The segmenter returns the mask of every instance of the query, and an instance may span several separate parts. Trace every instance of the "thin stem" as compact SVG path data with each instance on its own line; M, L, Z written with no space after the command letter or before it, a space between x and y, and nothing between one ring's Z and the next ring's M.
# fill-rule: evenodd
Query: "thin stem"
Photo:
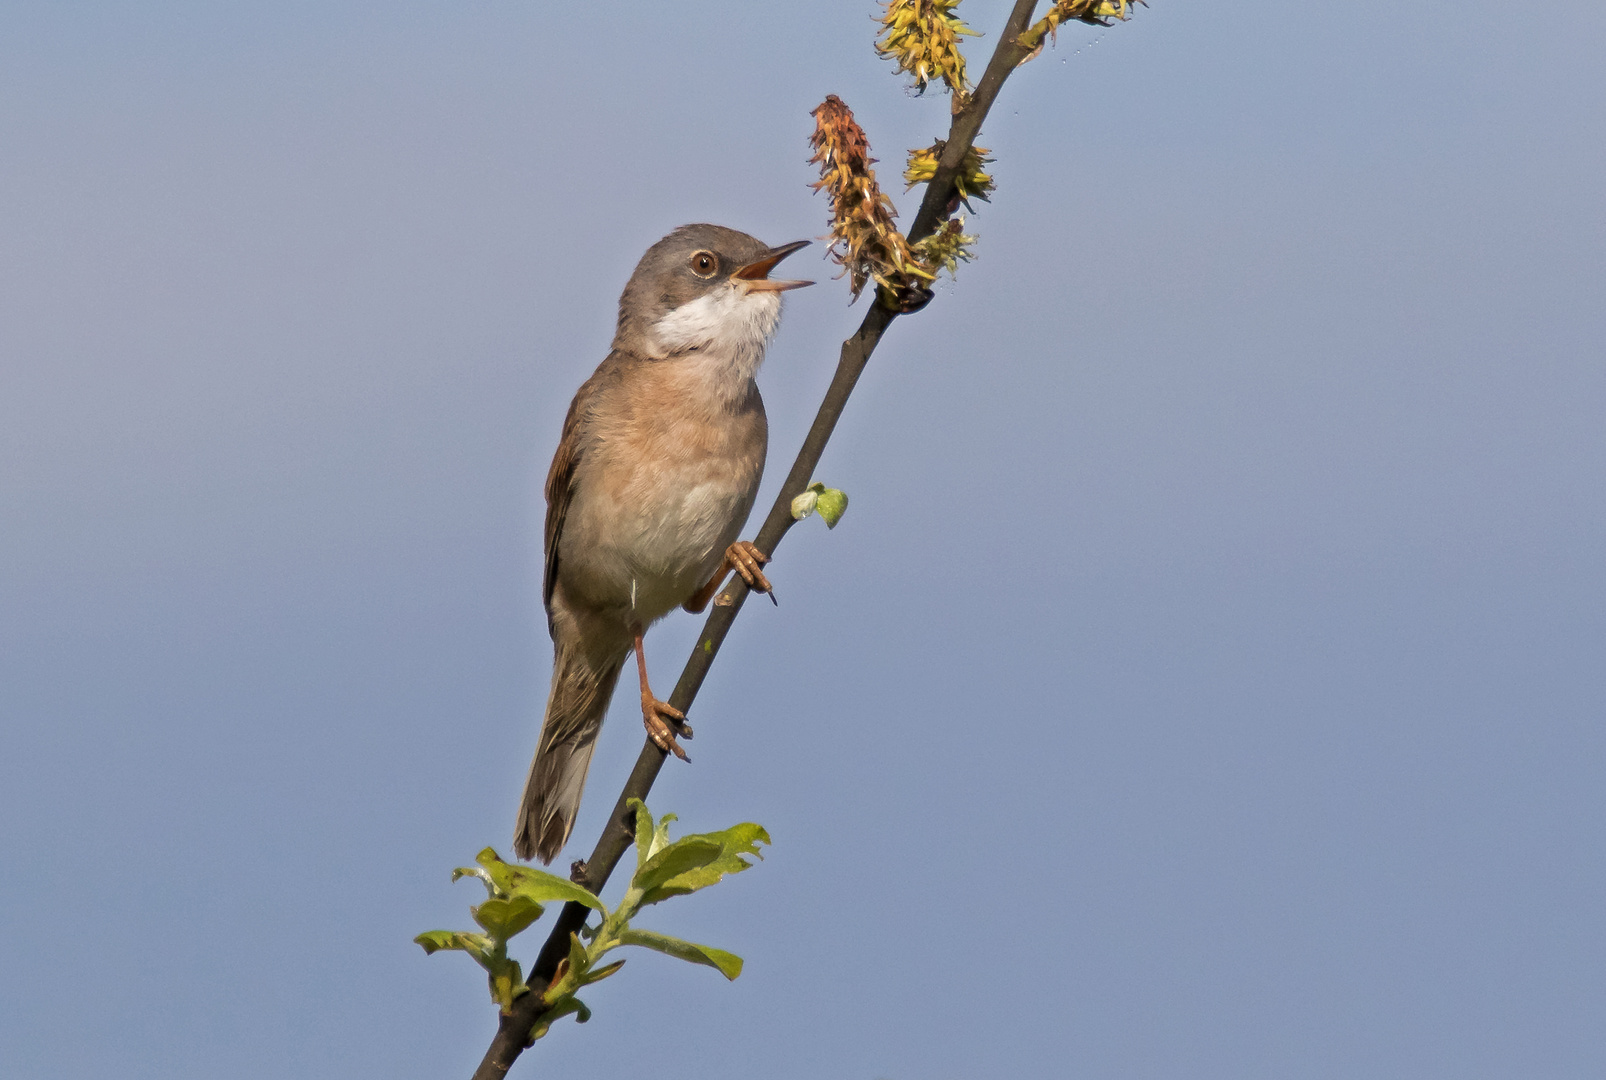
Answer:
M898 314L873 302L857 331L842 344L837 371L785 481L755 540L755 546L770 556L795 522L790 513L791 500L807 488L850 395L881 338ZM947 218L956 176L1005 80L1030 51L1019 44L1038 0L1017 0L987 67L967 106L952 118L947 144L908 235L914 242L933 232ZM542 1011L541 993L568 952L569 937L584 924L589 908L573 902L564 905L527 979L532 991L515 1000L512 1014L501 1018L499 1028L472 1080L501 1080L528 1043L528 1034ZM645 799L668 755L648 738L579 880L592 893L599 893L634 837L634 811L627 805L631 799ZM739 575L735 575L719 595L668 702L677 709L688 711L749 592Z
M913 224L907 233L911 244L931 234L949 215L948 207L955 193L954 181L965 158L973 146L982 125L1005 81L1032 51L1020 43L1020 37L1029 28L1037 0L1017 0L1008 18L989 62L967 105L952 118L949 135L935 174L929 183Z

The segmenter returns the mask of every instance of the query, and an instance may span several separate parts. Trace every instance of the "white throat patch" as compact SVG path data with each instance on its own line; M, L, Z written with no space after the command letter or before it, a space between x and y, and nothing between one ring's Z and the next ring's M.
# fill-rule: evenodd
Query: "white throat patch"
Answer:
M657 321L651 329L652 336L665 356L704 355L737 381L736 389L745 390L745 382L752 377L762 363L767 345L778 324L781 311L781 294L775 291L746 292L734 284L728 284L676 308Z

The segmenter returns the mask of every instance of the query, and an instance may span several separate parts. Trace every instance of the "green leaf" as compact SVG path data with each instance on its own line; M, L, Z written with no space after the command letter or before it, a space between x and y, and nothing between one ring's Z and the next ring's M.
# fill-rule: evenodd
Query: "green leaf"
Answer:
M669 826L671 822L678 820L678 816L672 813L666 813L658 822L653 832L648 852L649 859L664 848L669 845Z
M741 872L753 865L745 856L762 859L757 843L771 843L768 832L759 824L747 822L719 832L704 834L690 834L681 841L704 840L719 844L719 855L703 865L691 868L665 880L645 893L638 907L657 903L674 896L687 894L716 883L729 874Z
M833 529L845 512L848 504L848 497L846 493L838 489L828 488L819 493L816 509L829 528Z
M531 1042L540 1038L550 1031L552 1023L566 1015L576 1014L576 1023L587 1023L591 1017L591 1010L577 998L571 996L566 998L551 1009L543 1013L536 1021L532 1028L530 1035Z
M559 961L549 982L542 993L542 1001L550 1008L555 1007L580 986L590 964L590 958L587 950L580 942L577 934L571 933L568 955Z
M483 935L466 932L438 930L423 933L412 939L424 948L427 955L438 951L454 950L467 952L483 965L495 950L495 942Z
M578 935L571 932L569 946L568 961L569 969L577 980L583 978L589 968L590 958L587 949L579 940Z
M543 912L542 906L526 895L517 894L507 898L490 898L477 907L471 907L470 911L475 921L495 939L505 941L521 932L535 922Z
M518 962L504 957L499 958L501 962L488 968L488 977L492 999L498 1005L502 1015L511 1015L513 999L529 989L522 979L522 971Z
M477 867L472 868L460 867L453 870L451 878L453 884L464 877L474 877L480 879L485 884L489 896L497 897L499 892L491 877L483 868Z
M634 928L628 928L620 934L620 944L638 945L691 962L713 967L732 980L738 978L743 966L743 959L726 951L700 945L653 932Z
M696 836L688 836L672 843L657 851L637 872L630 887L648 894L677 876L704 866L720 857L723 849L719 842Z
M589 985L600 981L616 973L624 964L624 959L615 962L588 972L581 981L582 985Z
M588 951L580 942L578 935L571 933L568 955L559 962L550 981L542 993L542 1002L549 1009L559 1009L565 1000L571 998L575 990L586 983L591 961ZM603 977L613 972L609 971Z
M484 935L462 932L438 930L418 935L414 940L424 948L427 954L445 950L465 951L487 972L491 996L505 1014L510 1014L512 999L529 989L523 981L520 965L506 956L504 946Z
M505 863L492 848L487 847L477 855L476 860L502 895L519 896L538 903L558 901L579 903L594 910L605 912L605 908L597 897L583 887L562 877L535 868Z
M627 805L635 810L635 831L634 836L637 855L637 863L638 871L645 863L651 854L654 825L652 815L642 800L633 798L628 801Z
M791 501L791 514L795 520L801 520L817 511L830 529L834 528L845 512L848 504L848 495L839 489L827 488L822 482L814 482Z
M628 801L627 806L633 807L636 815L635 840L637 855L638 872L653 855L669 844L668 832L670 823L678 819L677 814L665 814L655 825L650 811L642 800L633 798Z

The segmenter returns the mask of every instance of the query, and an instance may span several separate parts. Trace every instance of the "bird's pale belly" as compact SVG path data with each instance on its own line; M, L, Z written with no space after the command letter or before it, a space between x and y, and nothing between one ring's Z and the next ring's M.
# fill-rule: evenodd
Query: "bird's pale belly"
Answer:
M656 469L652 477L636 476L612 487L617 496L578 499L570 506L560 552L560 574L566 587L584 592L596 605L618 610L626 621L648 625L682 604L713 575L751 509L759 479L754 470L715 466L705 458L692 467ZM604 485L594 485L590 492L605 490Z

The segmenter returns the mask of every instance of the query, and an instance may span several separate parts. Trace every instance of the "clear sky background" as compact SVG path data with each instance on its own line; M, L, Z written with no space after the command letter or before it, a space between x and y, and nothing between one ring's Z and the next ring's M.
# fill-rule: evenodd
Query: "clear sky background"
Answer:
M514 1075L889 1080L995 1078L1577 1078L1606 1076L1606 203L1606 12L1598 3L1349 5L1157 0L1115 29L1074 28L1011 81L985 130L1000 190L972 219L981 257L878 351L818 474L853 497L839 529L803 522L772 567L781 606L749 605L694 710L693 765L669 764L651 802L696 831L756 819L776 840L765 864L713 891L654 910L649 924L744 955L741 980L643 953L519 1064ZM546 4L533 1L215 3L7 3L0 17L0 1074L73 1079L467 1076L495 1025L479 969L410 944L419 930L464 926L478 888L447 877L486 843L506 849L550 671L539 593L539 488L570 394L606 352L619 291L644 247L681 222L715 220L777 243L824 232L825 202L807 189L809 109L833 91L855 107L895 188L904 150L946 131L947 98L913 99L871 50L871 3ZM761 380L773 425L767 507L859 314L814 247ZM587 853L643 734L627 693L605 729L572 852ZM700 622L678 615L648 639L654 678L670 685ZM969 0L978 70L1007 5Z

